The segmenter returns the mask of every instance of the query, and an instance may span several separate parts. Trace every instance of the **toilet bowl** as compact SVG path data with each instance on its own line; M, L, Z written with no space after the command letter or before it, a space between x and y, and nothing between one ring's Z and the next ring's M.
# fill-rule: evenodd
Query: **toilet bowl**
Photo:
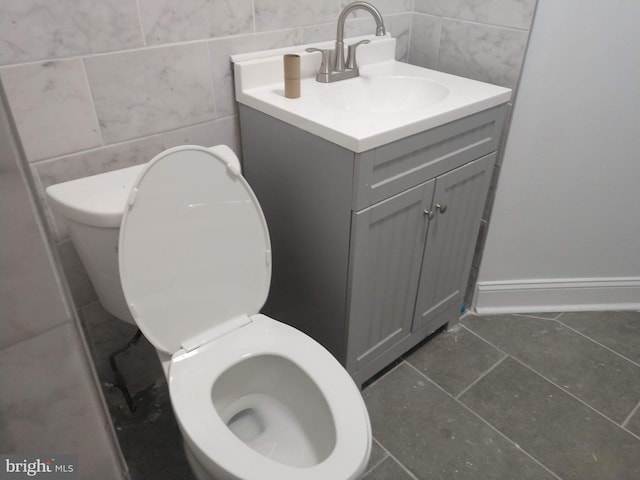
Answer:
M361 394L347 372L327 350L302 332L259 313L269 291L271 268L271 249L266 222L254 193L241 174L237 157L227 146L211 147L181 146L163 152L141 169L131 187L119 228L118 260L122 291L132 318L156 349L164 366L174 412L183 436L186 455L197 479L343 480L360 478L366 466L371 448L371 427Z

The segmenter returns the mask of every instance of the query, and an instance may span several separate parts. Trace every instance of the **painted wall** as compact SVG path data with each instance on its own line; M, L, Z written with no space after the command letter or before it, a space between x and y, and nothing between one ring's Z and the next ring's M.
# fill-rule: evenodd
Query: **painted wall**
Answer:
M123 479L123 466L91 369L91 365L61 285L61 281L20 164L19 157L0 95L0 309L0 383L2 390L0 401L0 452L39 455L55 453L78 455L79 478Z
M511 311L640 308L640 125L640 63L634 49L640 45L640 30L636 24L640 14L640 3L635 0L540 0L514 112L480 274L476 306L480 312Z

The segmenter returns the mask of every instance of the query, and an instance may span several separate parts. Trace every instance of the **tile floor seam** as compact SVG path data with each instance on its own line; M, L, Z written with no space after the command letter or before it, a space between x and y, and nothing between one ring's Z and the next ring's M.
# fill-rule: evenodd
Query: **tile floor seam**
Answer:
M462 395L471 388L483 378L496 368L500 364L506 359L509 355L503 353L503 356L497 362L484 372L469 385L456 395L453 397L458 400L461 395Z
M402 357L398 358L400 359L394 360L398 363L392 367L378 378L377 378L372 382L371 383L366 385L366 387L360 389L362 395L362 391L371 387L375 385L389 374L399 367L406 360Z
M622 423L621 425L626 431L626 426L631 419L640 409L640 400L637 405L634 407L626 418Z
M463 328L483 341L500 352L504 355L513 357L508 353L507 352L488 340L483 337L474 331L464 325L462 325Z
M385 456L378 461L365 471L362 476L364 477L384 462L389 456L388 451L382 447L382 446L381 442L377 440L372 435L372 441L376 443L384 450Z
M555 318L538 316L539 315L533 314L515 313L513 314L514 316L532 318L544 320L557 320L561 315L561 313L556 316Z
M616 426L640 441L640 436L635 434L589 404L572 393L568 391L536 370L514 356L507 354L515 361L524 367L542 378L576 400L584 405ZM481 339L500 351L506 353L501 349L480 335L470 329L466 329ZM466 328L463 324L464 329Z
M42 335L45 335L62 326L68 324L72 325L72 329L73 328L77 330L80 326L75 323L71 318L67 319L60 323L47 328L26 338L25 338L5 347L0 348L0 354L16 346L30 341Z
M448 396L473 415L505 439L519 451L532 460L537 464L547 471L557 479L562 480L561 477L554 472L548 467L534 456L523 448L516 442L490 422L469 407L460 400L452 395L425 374L411 364L407 364L413 369ZM505 358L510 357L508 354ZM498 363L502 363L503 359Z
M418 477L411 471L391 453L382 443L378 441L378 443L387 455L383 461L389 458L393 459L413 480L425 480Z
M564 323L561 320L555 319L551 321L556 322L570 330L575 333L587 339L592 342L613 353L640 368L640 363L630 359L624 355L618 352L594 339L588 335Z

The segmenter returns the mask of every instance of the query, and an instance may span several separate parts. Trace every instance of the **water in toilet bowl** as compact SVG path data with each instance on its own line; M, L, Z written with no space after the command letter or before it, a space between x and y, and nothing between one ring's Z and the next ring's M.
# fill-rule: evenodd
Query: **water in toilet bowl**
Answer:
M295 417L283 403L267 394L255 393L247 395L233 403L230 407L230 412L234 412L227 421L227 425L235 435L254 450L266 457L287 465L299 467L308 467L319 463L317 452L304 430Z
M330 410L322 394L306 374L286 358L266 354L243 360L231 367L217 379L212 388L213 404L221 419L234 434L248 446L265 457L286 465L298 467L310 467L318 464L327 458L335 446L336 438L335 428Z

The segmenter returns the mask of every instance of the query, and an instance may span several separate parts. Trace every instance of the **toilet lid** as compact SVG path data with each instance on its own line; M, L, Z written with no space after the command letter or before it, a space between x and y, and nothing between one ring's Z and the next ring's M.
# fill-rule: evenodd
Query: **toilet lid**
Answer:
M234 153L226 146L211 147L182 146L170 149L156 156L135 182L122 220L119 242L119 267L124 294L134 319L146 337L157 349L172 354L186 344L193 346L193 338L200 339L228 324L233 325L241 317L257 313L266 301L271 276L271 252L267 225L255 195L239 171L239 163Z

